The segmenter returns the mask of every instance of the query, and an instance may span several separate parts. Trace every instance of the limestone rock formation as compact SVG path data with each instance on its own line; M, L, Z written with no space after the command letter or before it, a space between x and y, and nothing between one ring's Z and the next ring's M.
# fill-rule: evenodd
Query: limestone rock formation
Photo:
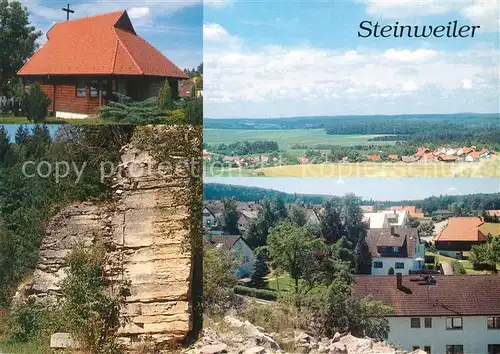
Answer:
M46 304L56 305L61 300L58 283L65 275L65 258L78 241L88 245L99 240L105 244L109 261L108 276L110 280L125 280L130 282L129 293L120 315L122 325L118 333L121 341L132 346L145 338L152 339L157 343L181 341L193 328L194 309L192 289L202 285L193 283L193 275L197 266L189 246L190 234L192 168L190 160L201 139L201 129L185 126L157 126L153 127L138 127L130 143L122 148L122 156L113 179L114 198L111 202L98 205L84 203L64 208L48 224L41 249L39 262L34 273L33 281L25 287L24 295L29 295ZM170 161L158 161L162 156L168 156ZM159 155L154 148L162 149Z
M304 332L296 331L286 338L281 334L272 333L268 334L250 323L231 316L226 316L218 331L208 327L203 330L203 338L190 348L185 350L185 354L275 354L280 353L285 354L289 353L312 354L425 354L425 351L417 350L409 353L395 348L383 342L378 342L368 338L358 338L351 335L338 333L332 338L316 338Z

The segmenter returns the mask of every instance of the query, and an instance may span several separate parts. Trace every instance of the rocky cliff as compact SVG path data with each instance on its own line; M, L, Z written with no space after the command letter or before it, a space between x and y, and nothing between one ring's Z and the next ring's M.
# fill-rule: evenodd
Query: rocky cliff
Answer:
M129 280L129 293L120 315L122 325L118 334L122 341L132 346L146 337L153 338L156 343L176 342L186 337L196 326L198 316L195 292L200 289L201 258L193 250L194 200L201 200L201 195L193 197L193 193L202 193L195 187L202 182L193 163L198 163L196 154L201 144L201 131L198 127L180 126L137 127L130 143L122 148L121 161L115 168L115 174L112 180L114 196L111 201L97 205L90 203L69 206L61 210L48 224L40 253L40 258L32 282L26 288L26 292L42 302L55 305L61 300L58 283L65 275L65 258L77 242L91 244L99 240L107 247L108 271L107 276L112 280Z

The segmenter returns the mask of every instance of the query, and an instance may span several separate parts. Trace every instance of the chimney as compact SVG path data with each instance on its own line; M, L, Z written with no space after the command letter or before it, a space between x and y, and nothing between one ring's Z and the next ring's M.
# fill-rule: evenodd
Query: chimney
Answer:
M396 273L397 287L398 290L402 290L402 273Z

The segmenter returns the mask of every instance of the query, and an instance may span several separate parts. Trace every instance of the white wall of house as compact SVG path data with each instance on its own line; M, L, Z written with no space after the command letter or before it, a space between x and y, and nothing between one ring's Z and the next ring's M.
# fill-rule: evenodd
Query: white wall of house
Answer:
M423 350L425 346L431 346L431 354L446 354L446 345L463 345L464 353L469 354L473 354L488 353L488 344L500 344L500 329L487 329L487 316L467 316L462 318L463 329L446 330L446 317L432 317L432 328L424 328L424 317L420 317L421 328L411 328L410 323L410 317L396 317L388 318L390 327L390 331L388 337L387 342L404 350L412 350L413 346L419 346Z
M386 257L373 257L372 262L372 275L388 275L388 272L391 267L393 268L395 273L401 273L404 275L408 275L410 270L418 270L418 263L414 262L413 258ZM396 268L396 263L404 263L404 268L400 269ZM382 268L375 268L375 262L382 262Z
M418 262L414 260L419 257L424 258L425 246L422 244L417 243L415 250L414 256L413 258L393 257L372 257L372 275L387 275L390 268L392 267L395 273L401 273L404 275L409 275L409 270L417 270L424 266L424 262ZM404 263L404 268L400 269L396 268L396 263ZM382 262L382 268L375 268L375 262Z
M203 225L206 226L213 226L215 223L215 218L207 208L204 208L203 211Z
M236 276L240 278L249 276L252 274L255 262L255 256L253 250L240 238L233 246L232 251L234 255L237 260L238 264L236 268Z

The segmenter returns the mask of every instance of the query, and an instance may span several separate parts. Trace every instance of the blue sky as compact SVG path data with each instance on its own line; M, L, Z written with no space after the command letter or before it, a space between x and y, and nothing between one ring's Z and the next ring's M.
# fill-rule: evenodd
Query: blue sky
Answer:
M196 67L203 59L203 37L202 32L203 12L202 0L179 0L175 1L167 0L158 1L154 0L133 1L121 0L72 0L70 7L76 11L70 18L76 18L95 15L120 10L128 10L130 16L136 32L163 53L182 69ZM41 41L45 41L45 34L56 21L66 20L66 13L60 9L66 7L67 1L41 0L20 0L30 11L30 20L36 27L45 33Z
M204 50L205 72L205 116L216 118L247 117L276 117L322 115L480 112L498 112L499 88L499 2L495 0L421 0L270 1L252 1L220 0L206 3L204 10ZM365 20L393 25L398 20L400 24L419 25L446 25L451 21L458 21L459 25L480 25L481 28L474 38L428 38L424 40L411 38L366 39L357 37L360 22Z
M500 183L498 179L492 178L479 179L469 178L387 178L383 179L363 178L334 179L330 178L263 178L259 177L241 178L229 178L205 178L203 183L216 183L258 187L273 189L289 193L333 195L342 196L348 193L353 193L365 199L382 200L392 200L421 199L432 196L447 195L460 195L478 193L500 193Z

